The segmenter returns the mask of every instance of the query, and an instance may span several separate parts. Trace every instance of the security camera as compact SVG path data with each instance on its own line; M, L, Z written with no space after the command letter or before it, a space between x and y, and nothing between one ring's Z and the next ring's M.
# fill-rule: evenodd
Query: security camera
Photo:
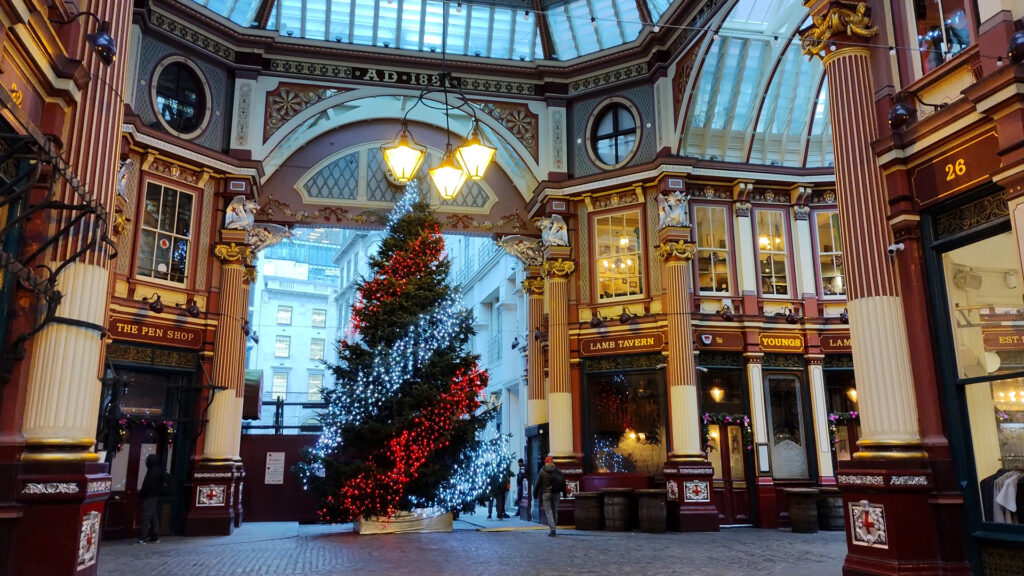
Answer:
M903 243L899 242L900 243L896 243L890 244L887 248L887 253L891 256L895 256L897 252L903 251L905 247Z

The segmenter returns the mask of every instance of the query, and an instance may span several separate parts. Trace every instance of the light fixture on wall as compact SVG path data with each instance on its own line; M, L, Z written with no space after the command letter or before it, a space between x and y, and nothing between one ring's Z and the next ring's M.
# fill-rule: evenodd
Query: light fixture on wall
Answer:
M605 317L599 312L595 313L590 320L590 326L593 328L597 328L602 327L605 321L609 320L609 318Z
M548 340L548 334L546 331L542 331L538 326L533 332L533 338L535 341Z
M252 332L251 326L248 320L244 320L241 326L241 330L246 337L249 337Z
M858 393L856 388L852 386L846 390L846 394L852 403L857 403L858 399Z
M842 312L839 314L839 318L842 323L844 324L848 324L849 322L849 318L848 309L844 308Z
M712 398L716 403L720 403L724 398L725 393L723 389L717 386L713 386L709 391L709 393Z
M462 90L459 82L455 81L447 70L446 53L448 13L449 5L445 3L442 9L442 28L441 71L438 76L439 88L430 85L422 91L403 116L400 130L394 141L381 148L387 170L391 179L400 184L406 184L417 174L426 152L426 148L415 143L409 131L407 120L411 111L421 104L430 109L444 112L447 142L444 156L440 165L429 170L430 178L444 199L453 199L460 191L466 180L481 180L497 149L484 144L481 139L476 111ZM456 149L452 149L450 115L454 109L472 117L472 126L465 142ZM439 93L442 99L441 103L428 97Z
M159 314L164 311L164 306L160 294L155 292L152 296L148 297L143 297L142 300L144 302L148 302L148 306L149 310L155 313Z
M176 303L175 306L177 308L184 308L185 312L190 316L194 318L198 318L202 312L198 306L195 298L190 298L184 303Z
M731 305L724 300L722 307L719 311L721 318L726 321L732 321L735 316Z
M116 58L117 50L116 42L110 34L111 23L108 21L101 21L97 14L90 12L79 12L66 21L54 20L50 21L57 24L65 25L75 21L83 17L90 17L98 23L97 31L86 35L86 40L92 47L97 56L105 66L111 65Z
M633 321L636 316L630 312L628 306L623 306L622 313L619 317L620 323L624 324L628 324Z

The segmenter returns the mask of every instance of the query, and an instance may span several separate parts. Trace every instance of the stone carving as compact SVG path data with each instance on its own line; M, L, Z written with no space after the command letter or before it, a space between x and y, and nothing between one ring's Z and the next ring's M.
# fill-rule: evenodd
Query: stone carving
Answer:
M521 142L535 160L538 158L538 116L530 111L528 104L518 104L502 102L482 101L474 101L482 111L501 123L507 130Z
M878 29L871 21L869 8L865 2L836 1L824 15L814 16L812 24L800 31L802 52L811 58L815 56L822 57L829 41L835 35L858 36L864 38L870 38L878 33Z
M927 477L922 475L900 476L893 475L890 479L890 486L928 486L928 481Z
M110 492L112 485L112 480L101 480L99 481L92 481L88 482L87 489L87 493L91 494L101 492Z
M541 240L544 246L569 246L567 225L562 217L556 214L548 218L541 218L538 223L538 226L541 230L542 234Z
M98 544L100 536L101 514L96 511L92 511L82 517L77 566L77 570L81 570L89 567L96 563L98 551Z
M119 169L116 178L116 193L127 202L129 201L127 194L127 186L133 163L132 158L127 158L119 163Z
M227 263L238 261L239 264L246 265L251 265L254 257L254 253L248 245L236 245L234 242L229 244L219 244L214 247L214 255Z
M497 244L501 247L509 254L515 257L525 266L539 266L543 264L543 247L541 241L535 238L519 235L510 235L497 240Z
M685 502L710 502L710 496L709 483L706 481L694 480L696 481L684 481L683 495Z
M575 263L570 260L565 260L560 258L556 260L547 260L544 264L544 271L545 275L567 276L575 270Z
M856 545L887 549L888 545L886 524L883 505L870 503L863 501L849 503L851 533L851 541Z
M659 218L658 229L663 229L667 227L686 227L690 226L688 211L688 206L689 194L677 191L667 195L659 195L657 199L658 203L658 214Z
M246 242L254 252L259 252L264 249L277 244L284 239L292 236L291 231L286 227L281 225L268 223L260 223L252 226L248 231Z
M265 98L264 143L287 122L314 104L348 90L328 88L321 86L292 83L283 83L267 93Z
M885 485L883 475L839 475L836 482L840 485L855 485L878 486L880 487Z
M678 258L684 261L688 261L692 260L696 252L696 248L695 244L682 241L668 242L660 245L657 252L659 256L664 260L671 258Z
M196 507L224 506L226 502L226 486L222 485L210 484L212 485L202 485L197 487L197 496Z
M795 219L798 221L807 221L809 217L810 207L802 205L798 205L793 207Z
M243 195L239 195L234 197L226 209L224 225L224 229L250 230L255 222L255 212L259 210L259 206L255 201L249 200Z
M31 494L76 494L80 491L78 484L73 482L53 482L49 483L26 483L23 488L21 493L24 495Z
M524 292L530 294L542 295L544 291L545 283L543 278L537 277L528 277L522 281L521 285Z

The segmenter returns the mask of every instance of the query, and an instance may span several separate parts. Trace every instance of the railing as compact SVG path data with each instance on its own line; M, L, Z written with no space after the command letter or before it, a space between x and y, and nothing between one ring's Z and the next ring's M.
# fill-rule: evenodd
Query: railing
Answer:
M248 434L269 431L276 435L281 435L288 431L294 434L319 434L322 430L322 426L297 423L290 424L285 422L285 407L290 406L296 406L304 410L326 411L328 405L324 402L286 402L283 397L267 401L265 398L260 422L264 420L265 411L272 407L273 411L272 424L252 424L246 421L242 422L242 434ZM306 396L308 392L300 394ZM293 396L298 395L293 392ZM271 394L271 399L275 395Z

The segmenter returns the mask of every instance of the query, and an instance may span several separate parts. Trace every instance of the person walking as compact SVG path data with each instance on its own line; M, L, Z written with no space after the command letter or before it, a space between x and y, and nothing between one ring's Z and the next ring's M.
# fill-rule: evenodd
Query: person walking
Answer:
M541 502L541 507L546 516L549 527L549 537L556 537L557 516L559 497L565 495L565 482L564 477L554 464L552 456L548 456L545 460L545 464L538 476L534 488L534 498L539 498Z
M159 542L160 532L160 525L158 511L159 500L163 487L165 474L157 454L149 454L146 459L147 471L138 495L142 503L142 512L141 529L139 541L142 545L151 542Z

